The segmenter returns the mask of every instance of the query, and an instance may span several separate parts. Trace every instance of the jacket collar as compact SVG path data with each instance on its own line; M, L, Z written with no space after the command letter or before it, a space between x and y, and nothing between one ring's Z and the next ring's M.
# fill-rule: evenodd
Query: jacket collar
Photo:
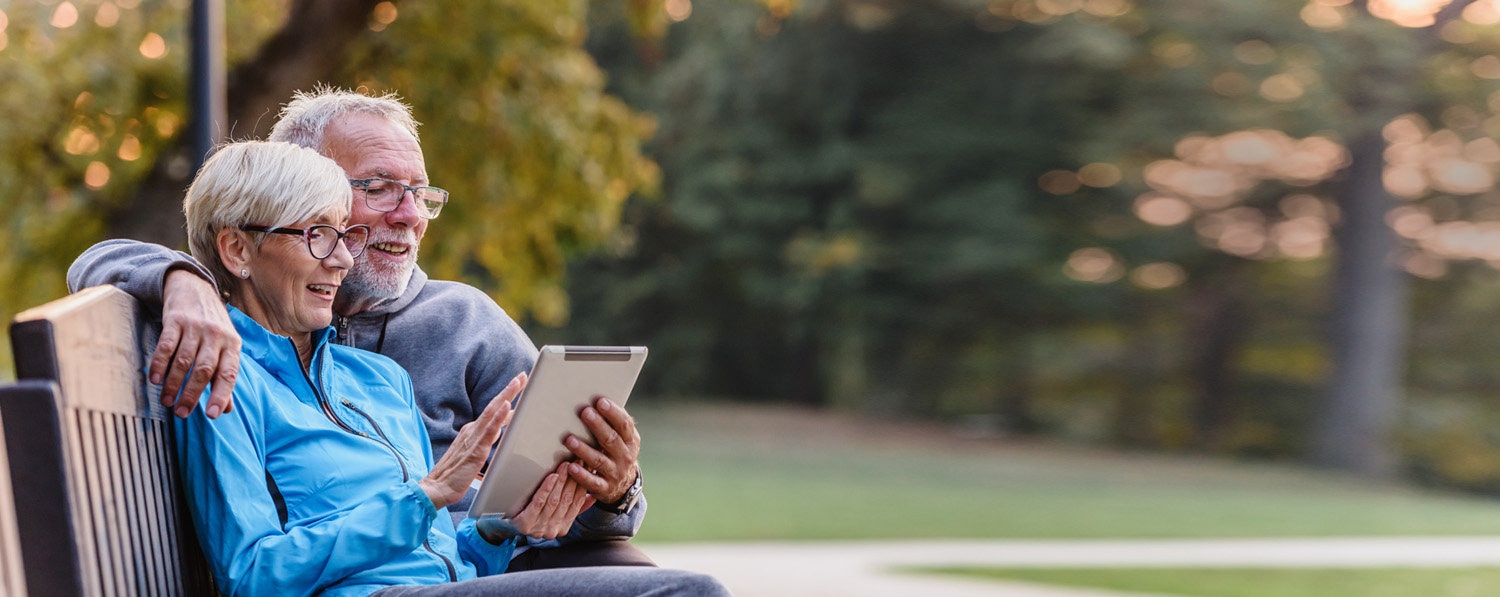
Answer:
M242 341L242 351L249 357L259 363L270 372L285 381L305 377L294 343L287 337L271 332L242 311L232 306L228 306L231 319ZM321 359L335 333L333 326L312 332L313 352L312 362L316 365Z

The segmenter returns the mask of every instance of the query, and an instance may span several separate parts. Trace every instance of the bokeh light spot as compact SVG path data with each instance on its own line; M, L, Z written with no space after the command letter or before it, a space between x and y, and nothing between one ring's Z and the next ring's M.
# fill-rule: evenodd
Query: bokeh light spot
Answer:
M1117 280L1124 275L1124 266L1114 254L1103 248L1092 247L1076 250L1071 254L1064 267L1064 273L1069 277L1079 281L1095 283L1107 283Z
M1482 26L1500 24L1500 4L1491 0L1483 0L1469 5L1462 11L1462 19L1472 24Z
M1487 79L1500 79L1500 57L1493 55L1486 55L1473 60L1470 64L1470 71L1476 76Z
M139 46L139 51L142 56L149 59L159 59L166 55L168 49L165 40L158 34L154 32L150 32L144 37Z
M1217 75L1211 79L1210 88L1216 93L1229 97L1242 96L1255 88L1247 76L1241 73L1233 71L1227 71Z
M99 150L100 146L99 138L87 128L79 126L70 130L64 144L64 151L72 155L87 155L95 153Z
M1169 288L1181 285L1187 278L1185 270L1176 264L1164 262L1142 264L1131 272L1131 281L1137 286L1142 288L1156 290Z
M1097 162L1084 165L1078 172L1078 179L1084 185L1097 188L1104 188L1114 186L1122 180L1122 173L1119 167L1109 163Z
M65 1L58 5L52 14L49 23L54 27L60 29L70 28L77 23L79 16L78 9L71 2Z
M691 0L666 0L663 5L664 11L667 17L674 22L680 22L684 21L691 16L693 9Z
M1087 0L1083 6L1084 11L1095 16L1110 18L1123 16L1129 13L1133 8L1132 3L1128 0Z
M110 28L117 24L120 18L120 12L118 7L112 2L105 2L99 6L96 12L94 21L96 25L106 28Z
M1261 83L1259 90L1262 97L1273 102L1288 102L1301 98L1305 92L1304 85L1292 75L1286 74L1279 74L1269 77Z
M99 161L95 161L88 164L85 170L84 177L84 181L85 185L92 189L97 190L102 188L108 183L111 176L111 172L108 166Z
M1082 183L1074 172L1063 170L1053 170L1044 174L1039 178L1038 185L1042 190L1055 195L1065 195L1078 191Z
M1176 197L1151 194L1139 196L1134 204L1134 211L1137 217L1148 224L1165 227L1174 226L1185 222L1192 216L1193 208L1188 202Z
M117 152L117 157L124 161L134 161L140 158L142 154L142 147L138 138L133 135L126 135L122 140Z
M1314 29L1325 30L1335 30L1345 26L1346 20L1343 14L1339 9L1320 2L1308 4L1300 11L1299 15L1303 22Z

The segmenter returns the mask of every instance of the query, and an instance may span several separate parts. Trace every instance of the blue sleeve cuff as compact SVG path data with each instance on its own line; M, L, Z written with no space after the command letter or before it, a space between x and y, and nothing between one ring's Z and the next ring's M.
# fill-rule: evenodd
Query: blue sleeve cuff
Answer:
M457 528L461 552L465 559L475 566L479 576L502 574L508 567L519 537L512 537L497 545L490 542L483 538L476 527L477 519L465 518Z
M404 484L415 496L416 501L424 508L424 514L430 519L435 519L438 513L438 509L417 480L412 480Z

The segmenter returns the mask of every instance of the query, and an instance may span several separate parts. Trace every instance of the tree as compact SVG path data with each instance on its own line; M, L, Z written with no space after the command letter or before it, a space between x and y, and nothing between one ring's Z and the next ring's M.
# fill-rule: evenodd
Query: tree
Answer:
M1102 304L1059 271L1072 243L1062 239L1079 226L1065 215L1076 207L1036 188L1035 178L1061 162L1060 143L1096 121L1089 109L1066 100L1090 93L1102 97L1112 78L1089 78L1113 64L1085 29L1056 38L1039 29L1006 37L975 27L972 12L941 3L805 3L795 12L728 2L695 2L691 18L670 30L661 53L633 60L624 37L603 35L593 45L627 99L661 115L662 128L650 148L665 170L664 202L634 204L619 251L581 265L574 288L585 307L567 331L570 337L626 337L649 343L662 358L645 374L647 386L659 390L776 398L878 412L940 414L1024 403L1026 381L967 360L946 359L1000 345L1021 352L1030 325L1079 316L1069 303ZM1078 75L1054 87L1057 72L1075 69Z
M1153 94L1126 82L1122 119L1166 125L1154 130L1122 126L1093 140L1095 150L1127 163L1138 148L1177 138L1176 160L1156 161L1142 168L1148 188L1161 196L1142 195L1137 206L1175 204L1190 208L1197 229L1216 249L1254 260L1305 259L1322 253L1265 242L1296 237L1295 230L1330 229L1334 259L1326 327L1329 376L1310 442L1313 461L1378 476L1395 468L1395 427L1404 379L1407 269L1438 259L1483 256L1435 249L1400 238L1388 223L1399 204L1390 188L1418 171L1401 200L1419 205L1451 195L1475 195L1493 188L1493 179L1472 156L1433 152L1446 158L1411 158L1392 164L1388 139L1410 114L1432 117L1483 103L1493 87L1476 76L1493 49L1486 35L1474 31L1497 20L1467 9L1494 6L1467 0L1431 3L1427 11L1357 1L1344 8L1321 2L1237 3L1198 1L1143 2L1114 23L1133 27L1154 58L1138 80L1156 88ZM1208 309L1213 318L1193 327L1198 338L1222 338L1200 354L1199 434L1204 437L1222 436L1228 404L1224 382L1234 354L1234 311ZM1209 230L1259 229L1260 238L1248 244ZM1017 18L1044 21L1058 16L1024 12L1025 2L1014 2ZM1334 198L1324 208L1301 198L1309 192ZM1297 204L1312 204L1320 224L1298 213ZM1303 161L1278 166L1269 161L1280 153ZM1431 139L1457 139L1461 132L1441 131ZM1304 158L1295 158L1302 144L1312 144ZM1189 279L1202 279L1205 271L1191 269ZM1222 295L1204 305L1226 305ZM1190 252L1169 259L1194 261ZM1340 155L1333 163L1316 155Z
M1330 329L1333 364L1325 405L1314 439L1313 460L1335 467L1376 475L1393 474L1398 463L1392 438L1404 379L1405 345L1408 321L1406 275L1395 262L1399 254L1399 239L1387 223L1387 216L1398 204L1385 183L1387 149L1384 128L1403 114L1419 111L1428 100L1409 84L1419 78L1421 67L1438 61L1447 48L1440 36L1443 28L1454 24L1474 0L1453 0L1435 14L1430 25L1403 30L1404 36L1351 36L1350 42L1368 59L1355 73L1347 92L1350 108L1361 117L1349 135L1351 158L1338 199L1342 220L1337 237L1338 253ZM1374 20L1367 2L1354 3L1359 20ZM1392 48L1406 51L1393 56Z
M593 46L627 98L662 115L662 133L650 149L664 166L665 201L632 205L615 253L580 265L579 299L598 315L568 331L644 339L687 355L656 380L677 391L748 394L934 415L976 408L975 394L1013 414L1111 390L1115 435L1127 441L1281 454L1303 451L1337 466L1370 472L1390 470L1393 415L1402 380L1405 272L1436 276L1444 260L1496 256L1460 247L1464 225L1478 225L1495 172L1483 137L1493 126L1497 7L1487 1L1433 3L1429 12L1399 12L1390 3L1200 0L1064 2L950 0L943 2L805 2L795 12L703 1L646 58L602 34ZM962 358L932 359L937 345Z
M299 0L287 3L248 0L229 3L229 136L238 140L263 135L292 91L320 83L397 92L409 99L425 129L424 143L431 180L453 192L453 204L430 235L424 267L439 278L467 275L511 308L552 323L566 319L567 301L561 290L564 256L600 242L614 228L623 199L655 185L655 167L637 149L651 121L602 91L604 80L583 48L588 3L582 1L496 0L441 7L366 0ZM14 217L3 240L17 249L0 258L0 275L11 281L0 300L0 311L10 312L61 293L62 270L86 245L104 236L124 236L181 245L180 197L191 174L180 138L186 122L184 12L177 4L132 2L89 4L22 2L4 8L0 68L13 83L0 96L20 116L0 128L8 171L0 184ZM659 7L642 5L632 9L648 20Z

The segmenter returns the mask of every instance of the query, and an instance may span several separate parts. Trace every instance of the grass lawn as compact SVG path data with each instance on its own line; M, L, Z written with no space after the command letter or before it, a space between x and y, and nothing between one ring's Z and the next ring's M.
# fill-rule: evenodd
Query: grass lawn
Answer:
M1187 569L950 569L933 571L973 577L1013 580L1164 595L1183 595L1201 597L1477 597L1500 594L1500 568L1304 569Z
M965 438L942 428L855 420L784 408L682 403L642 397L630 405L645 438L642 456L651 511L640 541L952 538L1102 538L1441 535L1500 534L1500 501L1348 478L1321 471L1287 465L1108 451L1060 444Z

